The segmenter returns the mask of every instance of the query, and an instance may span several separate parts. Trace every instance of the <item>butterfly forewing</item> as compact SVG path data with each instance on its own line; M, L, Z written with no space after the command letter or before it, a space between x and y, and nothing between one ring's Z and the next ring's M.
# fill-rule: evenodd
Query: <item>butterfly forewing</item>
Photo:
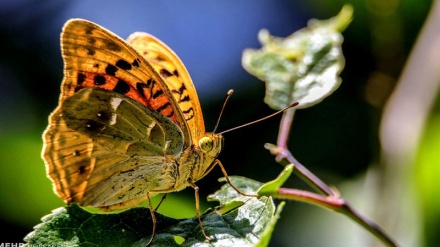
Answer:
M76 19L70 21L64 26L61 39L62 43L62 51L65 64L65 76L62 85L62 93L61 100L64 100L82 88L89 87L94 87L101 88L119 93L131 98L137 101L169 118L183 129L184 133L188 129L176 102L171 96L170 91L166 88L162 78L144 58L124 41L109 31L89 21ZM189 139L185 144L190 145Z
M203 116L196 90L187 70L176 54L165 44L155 37L147 33L140 32L136 32L127 39L127 42L135 48L153 67L161 76L163 79L178 105L188 125L194 143L196 143L205 132Z

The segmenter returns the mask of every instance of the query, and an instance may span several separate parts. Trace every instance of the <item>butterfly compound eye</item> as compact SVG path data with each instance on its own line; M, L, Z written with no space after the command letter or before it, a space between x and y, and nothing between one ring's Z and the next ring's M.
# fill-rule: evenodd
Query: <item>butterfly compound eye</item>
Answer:
M206 137L202 137L199 141L199 147L200 147L202 151L207 152L211 151L213 148L214 142L213 144L213 139L209 137L205 136Z

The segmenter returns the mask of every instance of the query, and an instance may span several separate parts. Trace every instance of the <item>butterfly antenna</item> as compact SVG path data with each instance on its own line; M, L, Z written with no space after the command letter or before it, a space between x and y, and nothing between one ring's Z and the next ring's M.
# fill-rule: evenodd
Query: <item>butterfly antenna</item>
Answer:
M227 93L227 94L226 98L224 102L220 113L216 124L214 128L213 133L215 133L219 124L221 118L225 108L227 102L230 97L233 93L234 92L231 88Z
M224 131L220 132L220 134L224 134L224 133L232 131L243 127L251 125L256 123L270 118L281 113L290 108L297 106L300 103L296 102L289 106L270 115L254 121L238 126Z

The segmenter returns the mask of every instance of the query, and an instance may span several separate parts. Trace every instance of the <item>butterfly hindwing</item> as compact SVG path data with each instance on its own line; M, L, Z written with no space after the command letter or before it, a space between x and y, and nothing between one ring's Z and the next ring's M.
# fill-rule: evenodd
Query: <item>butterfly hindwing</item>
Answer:
M66 201L81 202L87 205L102 207L132 200L141 196L145 201L145 191L153 189L169 189L172 185L173 179L163 172L165 163L172 168L175 164L177 170L177 164L164 161L166 157L172 157L173 161L181 154L183 147L183 135L178 126L162 115L129 98L116 93L94 88L85 88L65 100L52 116L51 127L45 133L45 150L43 154L50 167L48 172L53 181L58 184L57 191Z

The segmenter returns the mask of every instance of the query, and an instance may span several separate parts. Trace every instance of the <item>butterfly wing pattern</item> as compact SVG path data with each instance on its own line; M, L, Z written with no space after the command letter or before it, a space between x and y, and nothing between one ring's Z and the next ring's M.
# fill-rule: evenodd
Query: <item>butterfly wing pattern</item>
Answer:
M155 37L144 33L136 33L129 37L128 43L106 29L86 20L72 19L65 24L61 36L61 44L64 63L64 79L62 83L59 104L49 118L49 124L43 135L44 145L42 153L48 176L53 183L55 193L67 203L75 202L83 206L92 206L106 210L125 209L139 204L147 199L147 194L166 193L180 190L202 178L216 163L215 159L221 150L222 135L205 132L202 113L194 86L185 67L173 51Z
M165 44L155 37L150 34L141 32L136 32L128 37L127 42L135 48L153 67L164 79L176 102L177 102L191 133L192 143L197 143L200 138L205 134L205 129L203 116L196 90L188 72L183 64L175 53Z

